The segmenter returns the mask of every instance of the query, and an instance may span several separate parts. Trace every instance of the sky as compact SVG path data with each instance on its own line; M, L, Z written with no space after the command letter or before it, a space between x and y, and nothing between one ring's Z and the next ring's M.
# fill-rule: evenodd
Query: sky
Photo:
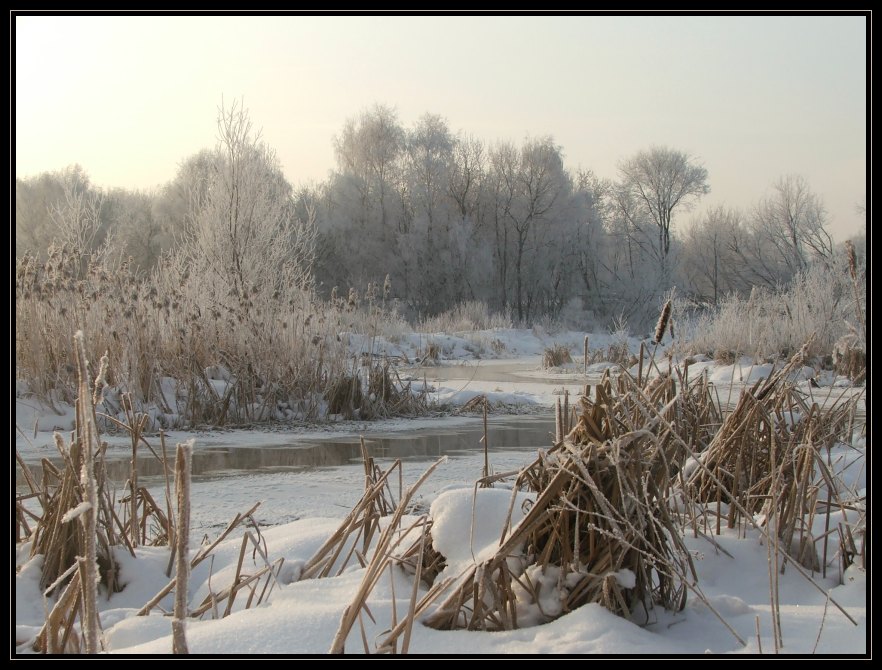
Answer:
M274 148L292 185L323 181L335 166L333 141L347 120L377 103L393 107L406 127L427 111L443 116L455 133L460 130L490 142L549 135L563 148L567 167L590 169L600 177L615 178L620 161L655 144L687 152L708 169L711 192L693 212L674 215L675 228L717 204L748 208L770 193L771 185L784 174L802 174L827 207L833 238L841 241L865 229L864 219L855 209L865 199L867 174L867 49L865 17L831 16L642 17L636 16L498 17L114 16L18 16L14 18L14 117L16 177L26 177L80 163L96 186L150 189L172 180L183 159L216 143L217 105L241 98L268 145Z

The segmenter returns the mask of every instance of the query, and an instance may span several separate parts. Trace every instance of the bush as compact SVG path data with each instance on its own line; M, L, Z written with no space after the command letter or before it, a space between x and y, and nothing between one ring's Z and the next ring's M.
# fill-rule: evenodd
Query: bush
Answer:
M747 299L732 294L716 308L700 309L681 300L676 301L675 318L679 324L686 324L684 338L691 353L729 352L726 358L748 355L759 361L791 355L814 334L814 338L808 354L819 359L831 354L837 341L848 333L857 332L851 324L858 321L853 289L844 256L827 265L819 262L797 275L789 285L770 290L755 287ZM859 295L861 310L865 310L866 288ZM855 338L865 341L865 335L859 332ZM855 342L859 349L864 344ZM865 279L859 282L865 288Z

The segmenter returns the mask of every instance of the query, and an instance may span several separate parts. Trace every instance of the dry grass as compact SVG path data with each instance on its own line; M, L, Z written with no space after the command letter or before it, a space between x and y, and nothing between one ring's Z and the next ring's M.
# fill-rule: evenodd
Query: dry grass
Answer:
M797 275L789 285L773 290L755 288L747 299L732 295L713 308L695 312L682 299L674 302L674 315L680 326L678 335L684 340L684 348L693 353L732 352L730 357L751 356L755 361L787 358L813 336L807 354L816 364L832 353L835 343L853 330L865 337L863 316L867 300L865 266L855 267L854 275L845 257L836 257L829 266L819 262ZM726 360L723 356L713 353L713 358Z
M867 364L865 347L861 337L855 332L851 332L838 339L834 346L832 357L833 364L837 373L854 380L860 380L866 371Z
M666 468L654 468L656 442L649 433L645 436L627 436L599 446L591 442L581 445L568 440L521 475L520 482L537 493L536 501L522 522L510 533L493 558L467 571L452 594L425 620L428 626L445 629L502 630L519 627L518 612L538 607L542 621L555 618L589 602L597 602L619 615L628 616L634 606L654 602L679 611L685 605L686 589L681 580L692 568L688 553L677 539L676 527L660 501L667 484ZM560 606L553 611L543 610L542 602L549 602L540 581L545 574L556 580ZM635 582L616 576L633 573Z
M364 441L362 439L362 451L365 468L365 490L363 496L346 517L336 531L316 552L305 564L301 573L300 579L321 578L340 575L354 557L363 568L367 564L366 556L375 535L379 530L379 520L393 511L397 505L391 489L390 477L397 469L400 481L401 474L401 462L397 459L386 471L381 471L368 454Z
M524 520L510 533L504 533L496 555L459 576L451 592L449 580L439 583L436 578L445 565L445 558L431 547L431 519L418 522L418 534L397 557L377 549L369 563L364 586L346 612L338 641L352 628L378 576L395 563L430 588L420 599L413 592L407 617L391 623L389 634L375 645L378 652L406 652L408 632L417 616L433 627L490 630L515 628L519 625L518 612L537 607L546 621L588 602L597 602L622 615L629 615L635 607L659 603L676 610L684 606L687 588L694 588L695 579L688 553L678 539L679 529L663 501L667 498L671 471L682 458L680 443L669 435L675 424L694 444L702 446L712 405L707 387L694 383L686 394L675 394L672 380L663 381L644 393L627 374L614 381L607 374L595 392L596 401L583 398L572 419L564 404L559 407L561 430L575 424L565 439L519 474L515 488L533 491L537 498ZM357 520L376 493L376 486L370 489L330 543L337 546L359 526ZM560 591L560 608L553 612L542 612L542 574L552 575ZM653 420L650 408L672 418L674 424ZM398 537L413 537L414 527L397 529ZM500 478L482 478L484 484ZM333 650L343 651L339 642Z
M29 392L48 403L74 401L77 383L71 339L77 324L85 324L88 360L97 361L107 351L109 371L98 400L99 411L122 420L125 411L117 400L118 390L130 393L133 406L142 412L151 407L151 418L144 430L205 425L249 425L260 421L322 420L326 396L337 396L341 385L361 373L361 365L351 361L342 332L375 329L387 313L379 304L335 299L326 304L307 291L289 287L284 290L267 284L219 296L209 277L196 276L180 261L167 257L152 276L138 276L126 262L117 267L93 259L84 274L79 271L83 259L63 248L52 248L46 261L27 256L16 261L16 378L25 382ZM420 411L418 406L385 402L384 411ZM380 362L372 377L384 369L392 382L388 366Z
M770 567L779 565L778 551L817 568L806 547L813 547L813 539L805 534L816 508L818 485L809 474L817 471L816 449L805 443L808 438L819 448L829 446L850 428L849 405L825 412L809 406L802 421L786 423L788 434L749 429L751 411L770 427L787 412L797 413L791 388L784 383L790 366L748 393L743 407L722 421L705 379L661 375L642 388L626 374L613 381L607 374L591 398L583 396L570 433L518 475L515 488L534 492L535 502L517 527L504 530L497 553L454 579L439 583L437 578L446 559L430 546L431 520L424 522L419 535L399 557L399 564L430 590L419 599L413 594L407 619L393 622L389 634L375 646L379 652L406 651L406 634L417 616L427 625L442 629L501 630L552 619L589 602L599 603L621 616L633 617L655 604L676 610L684 606L688 590L701 599L741 644L745 642L703 595L682 540L683 522L698 528L694 511L682 514L677 501L685 456L705 452L705 466L689 480L692 493L697 482L713 482L724 497L731 490L742 491L726 473L750 470L742 453L740 466L714 460L723 443L731 445L732 428L760 447L752 465L760 487L772 482L772 493L755 498L757 487L744 496L760 518L773 518L780 533L768 542ZM839 526L841 561L862 560L866 545L865 516ZM769 567L773 616L777 617L777 571ZM716 489L701 496L706 509L721 503ZM763 438L782 441L779 451L762 452ZM571 422L561 403L558 416L561 430ZM370 587L350 608L351 612L365 603ZM776 648L784 643L778 626L774 630ZM710 543L714 531L704 522ZM812 580L797 564L797 573Z
M438 315L421 320L417 325L418 332L425 333L444 333L471 332L494 329L503 329L512 328L511 317L504 314L492 313L486 303L478 301L466 301Z
M558 367L567 363L572 363L573 361L570 351L565 345L555 345L545 349L543 356L543 368L549 368Z
M84 356L77 357L79 385L75 430L69 443L56 433L55 445L63 461L62 468L55 467L48 459L43 459L41 479L37 481L18 452L16 457L30 492L16 498L17 540L31 542L30 556L44 555L40 584L45 596L55 599L44 625L33 642L32 650L43 653L98 653L100 649L96 601L98 576L105 594L122 590L113 551L124 548L134 556L137 545L168 545L177 537L177 573L185 566L195 566L207 558L218 544L242 521L249 520L257 505L243 515L238 515L216 541L189 559L187 546L189 507L187 457L182 457L180 444L176 478L178 491L177 524L169 500L165 513L145 488L138 486L134 474L129 483L130 493L115 504L107 483L105 460L106 443L100 441L91 382ZM176 591L176 651L186 653L182 635L184 617L202 616L209 608L201 607L187 614L186 586L177 591L175 578L138 613L144 616L169 593ZM239 590L251 586L252 592L245 607L250 607L260 578L265 575L274 580L282 563L278 562L257 574L243 577L240 573L228 591L230 606ZM130 409L128 422L116 422L133 437L133 468L139 441L156 454L140 433L145 416ZM260 553L262 549L250 533L245 533ZM162 459L165 470L165 442L161 435ZM257 604L265 600L267 580ZM39 504L40 512L32 510L34 500ZM216 601L218 596L212 592L209 597ZM166 478L167 498L171 494Z
M743 392L734 410L728 415L701 458L703 466L694 470L686 483L688 495L694 500L716 508L716 533L724 518L729 529L743 523L751 523L755 514L768 521L773 519L783 551L811 570L820 569L820 560L815 549L816 538L810 532L818 504L818 495L822 487L830 491L838 490L821 456L838 441L849 441L858 397L826 409L808 401L786 380L789 373L802 363L805 347L789 363L767 380L762 380Z
M536 493L536 501L520 524L507 535L494 557L471 569L457 581L457 586L425 621L435 628L467 628L473 630L499 630L519 627L518 613L538 608L541 621L555 618L588 602L598 602L619 615L629 616L634 608L658 604L677 610L685 605L686 591L695 578L687 551L679 540L679 529L666 504L671 472L684 457L678 441L671 438L671 425L652 420L653 412L680 417L675 423L690 442L699 443L706 437L699 416L712 406L707 389L696 385L688 394L674 394L672 381L663 382L644 393L627 374L614 381L607 374L595 392L595 401L583 397L575 426L561 442L520 473L515 487ZM549 601L541 583L549 576L556 582L560 607L544 612L541 603ZM569 415L561 405L559 422L566 429ZM615 575L634 575L634 584Z

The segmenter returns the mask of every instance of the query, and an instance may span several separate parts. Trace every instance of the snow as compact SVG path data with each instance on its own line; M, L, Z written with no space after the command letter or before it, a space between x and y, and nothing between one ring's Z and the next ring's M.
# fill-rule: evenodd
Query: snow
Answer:
M521 520L536 496L516 492L513 499L512 491L504 489L468 488L447 491L438 496L431 505L429 515L433 519L432 534L434 548L446 558L447 566L443 576L455 577L466 568L491 558L497 551L501 541L510 534ZM506 527L511 506L510 526Z
M429 345L436 345L440 361L453 361L495 359L521 359L525 357L541 357L546 348L556 345L564 346L569 349L574 359L581 360L585 333L581 331L565 331L549 333L540 326L529 329L499 328L476 331L449 333L412 333L402 335L391 342L382 337L375 337L347 333L350 351L354 354L372 353L380 356L399 357L411 362L422 360ZM613 343L619 344L622 340L621 336L604 333L591 333L589 337L589 345L592 351L605 350ZM639 350L639 339L625 338L633 352Z
M36 432L49 433L56 430L61 431L69 431L74 428L75 416L75 408L70 404L59 401L51 404L46 403L29 394L24 397L17 397L15 402L16 422L17 426L28 435Z
M270 561L284 560L269 602L245 610L246 594L236 599L229 617L187 621L187 642L192 654L322 654L328 652L343 613L363 579L364 571L356 562L339 577L298 581L303 565L328 538L363 492L363 464L348 460L349 445L365 435L382 468L392 463L388 445L398 442L415 445L411 456L403 456L403 484L411 484L440 452L452 455L421 487L414 501L433 518L433 545L447 560L440 578L454 577L495 553L511 509L511 529L524 517L532 497L503 487L476 489L473 484L484 466L479 441L481 418L448 415L373 423L349 422L243 431L216 430L196 434L195 457L237 449L261 454L274 447L316 447L328 456L312 465L265 468L246 472L233 465L207 469L206 474L193 476L191 551L197 551L204 534L213 540L235 514L262 500L255 516ZM743 536L724 527L715 543L687 531L684 540L694 562L702 595L690 592L684 611L636 610L627 621L592 603L549 622L560 610L560 595L567 586L555 566L527 568L526 576L540 588L538 604L525 596L518 604L519 630L491 633L435 630L415 624L409 651L420 654L748 654L758 653L757 616L763 653L773 653L767 550L756 530ZM399 374L418 391L425 388L438 407L455 408L484 393L495 408L541 413L544 417L490 419L490 460L493 472L513 471L533 459L537 447L549 444L550 408L568 390L574 403L586 384L595 383L611 362L591 364L586 377L581 363L583 332L549 334L542 330L498 329L476 333L404 335L395 342L373 339L375 350L411 361ZM839 575L838 532L829 534L827 578L814 574L820 592L788 566L779 577L784 654L820 653L838 656L867 653L867 574L855 564ZM135 558L122 548L116 551L123 591L99 598L104 643L111 654L168 654L171 650L171 593L147 617L134 614L168 583L169 548L139 547ZM57 397L45 404L16 384L16 448L29 463L57 455L50 431L73 428L73 408ZM17 651L26 652L42 623L48 606L38 586L43 557L28 558L29 545L17 546L15 584L15 627ZM189 591L191 608L232 583L245 531L255 528L241 526L192 572ZM367 601L372 617L362 616L368 643L374 644L409 605L411 578L398 568L384 575ZM857 430L851 445L837 444L821 455L856 509L867 503L866 438ZM721 390L734 387L733 395L781 367L742 359L728 366L697 359L689 365L690 380L703 373ZM794 375L800 389L821 405L863 391L833 374L803 368ZM810 530L822 555L824 529L857 522L856 510L837 510L815 516ZM174 416L182 391L171 377L159 381L168 407L152 411L157 424ZM540 356L553 343L569 347L575 363L543 371ZM412 367L429 341L439 347L442 361L432 367ZM228 371L219 366L204 373L221 396L232 381ZM106 436L110 456L123 459L131 450L127 436ZM146 476L141 479L162 506L165 500L164 479ZM263 560L248 547L242 571L260 570ZM357 624L346 642L346 652L364 652ZM628 569L611 573L623 588L632 588L637 577ZM617 342L611 335L591 335L591 351ZM118 392L105 386L103 406L113 411ZM169 446L195 435L171 430L166 437ZM825 596L828 592L859 624L853 626ZM368 342L349 334L350 349L358 353ZM719 613L747 644L743 646L716 617ZM71 519L84 511L85 502L64 516ZM826 388L812 390L808 378ZM658 352L659 368L668 365Z
M620 586L627 589L634 588L636 584L636 574L630 569L625 568L613 573L617 581Z
M640 654L757 653L755 626L759 616L763 652L772 652L766 549L752 533L745 539L725 531L716 541L735 558L731 559L702 538L685 537L699 575L706 602L692 594L683 613L650 610L650 620L641 626L643 613L635 616L637 623L614 616L598 605L588 605L551 622L504 632L437 631L415 624L410 651L422 654L609 654L636 655ZM334 578L287 583L276 588L268 604L248 610L238 610L224 619L189 622L187 636L192 654L316 654L328 651L342 614L362 580L363 569L356 569ZM783 653L810 654L824 619L818 653L841 655L866 652L866 592L865 571L852 567L844 574L845 584L837 587L835 578L816 579L861 624L855 628L830 604L824 617L825 597L790 569L780 576ZM111 607L116 599L141 583L138 595L149 592L142 584L152 581L157 590L166 582L149 572L132 577L124 592L114 596L101 616L110 653L139 654L166 654L171 650L170 618L159 616L135 617L133 608ZM305 560L336 525L328 520L303 520L264 531L270 557L284 555L287 561ZM393 586L398 614L406 609L410 585L405 575L395 570L392 577L385 576L367 602L376 623L364 616L368 641L379 639L392 620ZM462 489L446 493L432 508L440 511L448 530L462 529L470 523L460 517L471 509L472 490ZM235 564L240 540L234 538L220 545L211 581L218 589ZM479 494L478 509L487 511L487 521L500 521L499 514L511 492ZM551 569L542 579L541 605L552 613L557 576ZM488 531L496 524L488 522L487 533L476 531L477 555L499 541ZM363 652L359 631L352 631L345 650L356 653ZM190 602L201 601L207 570L197 577L194 570L194 585L201 580ZM748 643L744 648L718 620L711 607ZM615 576L626 585L633 576L623 570ZM459 546L457 557L468 562L472 557ZM245 567L253 566L249 552ZM447 538L440 543L450 551Z
M66 523L77 518L88 511L92 509L91 503L87 501L83 501L75 507L71 509L62 516L62 523Z

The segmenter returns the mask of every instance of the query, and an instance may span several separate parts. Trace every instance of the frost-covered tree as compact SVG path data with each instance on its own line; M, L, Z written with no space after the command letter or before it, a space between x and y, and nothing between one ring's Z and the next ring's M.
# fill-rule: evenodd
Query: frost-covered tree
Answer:
M409 283L417 295L419 304L424 307L434 300L443 305L451 303L455 289L453 249L452 208L448 196L448 188L455 139L442 117L425 113L407 135L403 170L402 199L406 206L408 224L405 245L401 248L408 251L406 259L412 279Z
M191 203L203 201L215 173L216 151L206 148L185 159L179 164L175 177L161 188L155 195L153 203L153 217L163 228L178 236L184 234L188 228Z
M453 231L450 242L452 259L452 272L456 289L455 297L457 301L479 299L486 300L493 296L488 290L492 280L491 251L482 234L482 224L486 209L484 194L486 186L487 154L484 143L479 139L460 133L457 137L453 147L447 182L447 194Z
M103 199L101 193L91 185L88 175L80 165L72 165L60 171L43 173L34 177L16 180L15 207L15 233L16 255L20 256L27 252L40 256L44 255L50 244L67 243L72 251L75 247L88 255L99 248L109 230L100 205Z
M498 144L491 151L491 190L493 201L492 225L495 238L497 273L503 297L502 307L512 306L519 321L530 320L534 299L535 281L547 281L551 279L536 255L553 242L551 232L562 216L572 191L572 183L563 166L561 150L549 136L536 139L528 139L519 150L509 143Z
M579 170L575 179L576 188L575 197L580 203L577 210L583 214L574 229L574 236L570 243L575 255L575 265L584 290L583 297L583 305L593 310L601 308L603 288L602 279L603 271L602 267L607 235L604 227L606 202L612 185L609 181L600 179L590 171Z
M367 214L369 201L375 201L379 209L380 224L384 227L390 225L390 211L394 194L400 156L405 144L405 135L394 110L377 104L373 109L363 112L358 118L347 121L340 137L335 140L335 149L341 172L353 177L363 203L363 211Z
M606 240L602 261L605 278L603 300L607 316L626 321L634 328L648 326L661 296L670 286L670 269L674 266L673 259L666 259L658 238L655 225L647 210L633 192L619 182L611 186L607 196L605 224Z
M155 193L122 189L117 188L107 192L104 204L104 210L115 238L115 242L121 254L132 259L132 268L146 272L155 266L164 252L172 248L175 231L169 226L169 222L155 216L155 206L157 197Z
M230 108L218 108L218 145L214 153L207 185L191 191L188 216L188 227L179 251L191 266L191 275L198 274L215 300L231 297L242 299L259 291L284 291L311 287L315 248L315 232L313 222L296 218L291 187L285 179L275 154L254 132L248 113L236 102Z
M402 168L406 135L393 109L377 105L346 122L342 132L334 141L337 167L330 180L330 208L323 220L323 234L333 237L324 241L323 246L332 245L335 253L323 270L333 284L365 287L368 281L382 279L387 273L392 275L393 285L405 286L408 266L403 263L399 240L400 236L408 231L409 221L405 215L405 201L402 197Z
M663 261L670 251L671 227L674 211L681 207L687 208L709 191L707 170L686 153L666 147L654 146L622 162L619 167L621 185L646 212L657 227L658 243Z
M754 282L751 267L745 267L745 261L738 256L738 250L744 247L746 234L742 215L738 210L720 205L708 210L687 229L683 235L680 268L680 275L684 288L698 300L716 305L728 293L749 291Z
M827 217L822 201L810 188L806 179L798 175L786 175L777 180L773 185L771 194L759 202L754 209L752 223L755 234L772 250L784 268L788 279L797 272L805 269L811 260L831 258L833 249L832 239L825 228Z

